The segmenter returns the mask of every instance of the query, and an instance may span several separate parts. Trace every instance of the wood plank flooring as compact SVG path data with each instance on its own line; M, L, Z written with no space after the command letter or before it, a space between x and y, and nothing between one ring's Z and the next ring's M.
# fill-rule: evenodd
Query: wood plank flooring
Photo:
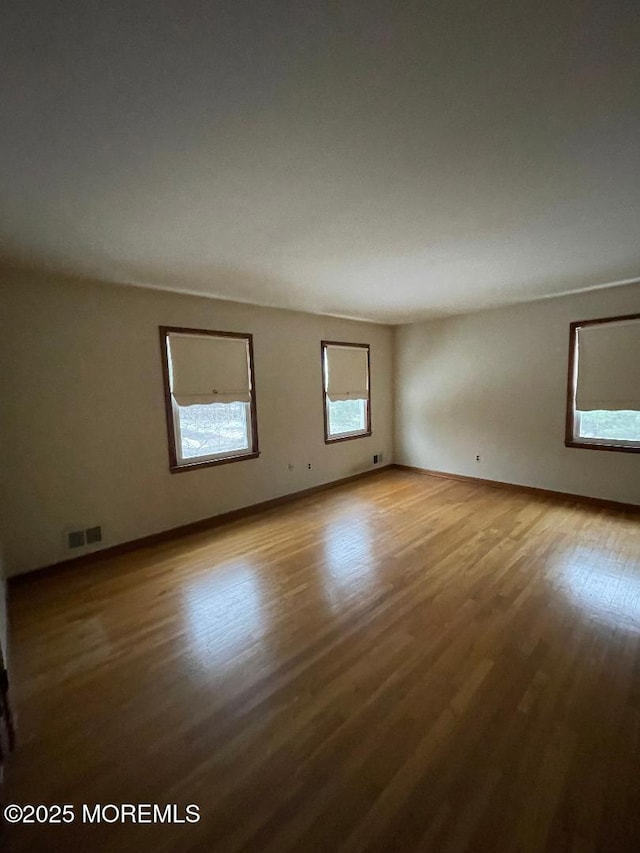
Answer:
M202 820L192 825L82 824L10 828L3 848L12 851L210 852L419 851L630 853L640 849L640 524L637 516L391 470L231 524L99 563L17 582L11 596L14 701L18 714L20 747L9 769L7 802L75 804L114 803L198 804Z

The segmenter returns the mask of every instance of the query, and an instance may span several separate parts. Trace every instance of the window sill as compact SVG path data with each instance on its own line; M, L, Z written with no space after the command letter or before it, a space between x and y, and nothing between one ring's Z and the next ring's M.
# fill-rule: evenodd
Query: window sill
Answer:
M341 442L351 440L368 437L372 436L372 431L370 430L366 432L360 432L356 434L350 435L346 435L334 437L326 436L325 439L325 444L332 444Z
M569 448L589 449L591 450L608 451L634 453L640 453L640 445L609 444L592 442L575 440L565 441L565 446Z
M204 468L243 461L250 459L254 459L260 457L260 451L216 459L176 465L170 465L170 471L172 474Z

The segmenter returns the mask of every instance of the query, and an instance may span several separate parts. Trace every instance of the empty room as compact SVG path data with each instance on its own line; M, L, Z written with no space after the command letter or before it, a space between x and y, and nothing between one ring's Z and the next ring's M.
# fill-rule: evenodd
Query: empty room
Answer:
M36 0L0 11L0 484L0 850L15 853L630 853L640 849L640 12L633 2L444 2L227 0Z

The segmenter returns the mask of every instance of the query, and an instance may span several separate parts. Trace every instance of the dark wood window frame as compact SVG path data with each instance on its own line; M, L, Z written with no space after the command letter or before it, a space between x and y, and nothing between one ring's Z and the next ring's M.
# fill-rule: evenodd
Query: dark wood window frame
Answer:
M566 416L565 441L565 447L614 452L640 453L640 446L634 446L611 443L605 443L601 440L591 442L587 440L576 438L575 407L577 387L578 354L577 350L578 330L589 326L613 323L632 320L640 320L640 313L573 322L570 325Z
M254 367L253 334L169 326L159 326L162 360L162 367L169 454L169 468L172 473L176 473L248 460L259 457L258 431ZM169 365L167 341L169 334L177 334L242 339L246 340L248 345L251 388L250 412L251 426L251 450L232 456L189 463L179 463L177 455L176 437L170 384Z
M322 398L323 410L324 434L325 444L331 444L368 437L372 435L371 407L371 380L370 357L370 344L327 340L321 340L321 347ZM333 437L329 435L329 427L327 409L327 400L325 366L325 354L326 348L331 346L340 347L347 347L366 350L367 356L367 372L368 376L369 392L366 409L366 431L348 435Z

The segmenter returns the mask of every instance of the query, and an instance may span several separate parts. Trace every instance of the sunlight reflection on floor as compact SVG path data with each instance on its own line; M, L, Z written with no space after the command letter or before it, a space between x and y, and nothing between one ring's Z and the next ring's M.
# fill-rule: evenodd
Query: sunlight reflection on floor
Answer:
M612 560L607 554L592 548L580 548L571 552L562 566L557 582L558 588L568 596L573 604L585 612L590 618L605 623L611 627L640 634L640 565L636 562L623 563Z
M371 545L374 537L368 520L364 516L353 515L349 517L338 517L327 525L324 532L324 560L323 567L325 596L330 607L334 613L341 610L357 596L364 599L369 598L379 583L376 560Z
M264 638L267 628L262 585L259 575L249 563L239 562L219 568L184 590L187 629L190 647L197 658L200 666L222 668L235 662L238 656L257 645Z

